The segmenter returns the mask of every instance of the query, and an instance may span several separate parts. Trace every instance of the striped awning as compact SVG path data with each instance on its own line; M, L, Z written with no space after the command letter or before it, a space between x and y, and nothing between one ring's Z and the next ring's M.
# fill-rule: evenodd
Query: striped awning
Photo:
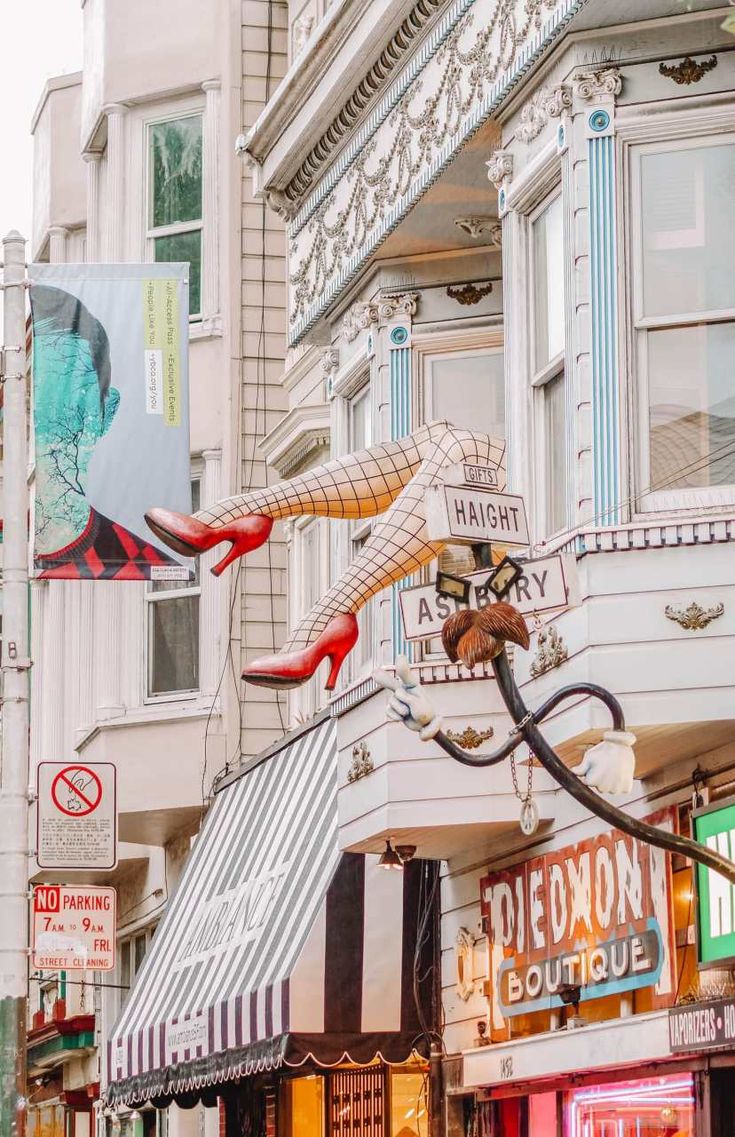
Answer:
M308 1062L330 1065L342 1060L363 1063L378 1055L393 1063L407 1060L421 1030L413 990L414 970L420 976L425 1015L430 1017L432 972L436 947L432 919L423 922L431 930L416 953L417 930L422 912L433 899L436 865L414 861L402 872L387 872L377 866L377 857L339 853L337 835L337 762L335 722L323 718L264 754L218 792L127 1003L108 1043L106 1098L112 1103L129 1103L206 1100L219 1084L263 1070Z

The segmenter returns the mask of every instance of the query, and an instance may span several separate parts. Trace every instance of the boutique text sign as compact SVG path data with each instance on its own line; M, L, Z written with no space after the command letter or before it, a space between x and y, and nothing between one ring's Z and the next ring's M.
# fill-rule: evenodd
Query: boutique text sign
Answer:
M506 599L525 616L550 612L573 606L577 603L576 566L575 557L568 555L556 554L538 560L525 562L523 566L523 574L512 587ZM405 638L411 642L439 636L446 619L467 605L438 593L434 583L401 590L399 596ZM480 609L493 601L491 590L485 586L491 571L487 569L467 577L471 585L469 607Z
M559 990L566 985L580 986L580 1002L645 987L653 987L654 1006L665 1005L675 988L671 880L667 858L664 852L615 830L485 877L481 883L481 901L490 954L492 1029L502 1032L509 1017L562 1006ZM674 828L675 814L667 810L648 820L663 828Z
M732 963L735 959L735 887L719 874L702 865L696 865L698 964L702 967L722 966L725 961ZM693 812L693 835L696 840L731 860L735 859L735 799L729 799Z

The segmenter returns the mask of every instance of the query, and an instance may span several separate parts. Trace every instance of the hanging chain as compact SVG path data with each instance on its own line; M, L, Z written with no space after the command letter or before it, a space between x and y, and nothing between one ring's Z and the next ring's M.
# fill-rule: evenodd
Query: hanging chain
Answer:
M512 780L515 795L520 801L524 803L530 799L532 795L533 761L535 757L529 749L528 777L526 793L522 794L519 788L518 781L515 757L515 753L511 751L510 760L510 764Z

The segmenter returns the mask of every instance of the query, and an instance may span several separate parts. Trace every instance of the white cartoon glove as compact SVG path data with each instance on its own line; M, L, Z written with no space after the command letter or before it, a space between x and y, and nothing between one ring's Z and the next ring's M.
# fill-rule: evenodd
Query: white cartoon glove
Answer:
M635 757L633 746L636 741L636 736L629 732L612 730L604 733L603 740L586 751L580 764L572 770L583 781L592 788L606 794L617 794L628 793L632 790L635 773Z
M390 720L402 722L410 729L419 733L423 742L435 737L442 727L442 721L422 691L418 680L412 672L406 657L401 655L396 659L395 676L383 670L374 671L373 678L377 684L392 692L388 697L387 716Z

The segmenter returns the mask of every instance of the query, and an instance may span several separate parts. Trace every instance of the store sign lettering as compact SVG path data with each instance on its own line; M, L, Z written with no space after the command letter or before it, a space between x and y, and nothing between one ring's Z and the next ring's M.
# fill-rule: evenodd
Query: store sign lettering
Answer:
M702 865L698 865L696 871L697 893L697 929L698 963L703 966L720 966L724 963L735 961L735 887L719 874ZM729 859L735 858L735 801L729 799L697 811L693 815L694 838Z
M673 989L673 927L670 874L665 854L620 832L614 831L486 877L481 881L482 911L491 955L491 1006L496 1027L509 1017L561 1006L560 989L567 985L580 986L580 1002L646 986L655 988L654 997L664 1002ZM654 819L655 824L673 828L674 812L668 811Z
M714 1048L732 1044L735 1039L735 1001L731 999L723 999L702 1005L671 1008L669 1012L669 1033L671 1050L675 1053Z

